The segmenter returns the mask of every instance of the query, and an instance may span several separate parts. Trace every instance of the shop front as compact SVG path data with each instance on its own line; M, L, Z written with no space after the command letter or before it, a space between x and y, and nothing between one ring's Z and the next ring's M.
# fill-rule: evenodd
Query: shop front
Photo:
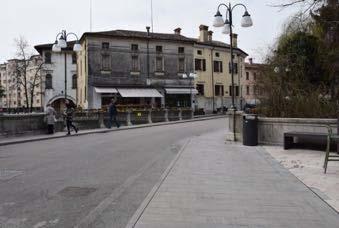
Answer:
M176 107L193 108L195 101L195 95L199 93L198 92L195 88L165 88L166 95L165 96L165 105L170 108L172 107Z
M96 86L95 90L97 99L99 104L95 107L98 109L106 109L110 103L112 99L116 100L117 106L121 109L125 109L129 108L136 109L159 108L161 107L161 100L163 95L159 93L156 89L148 88L97 88Z

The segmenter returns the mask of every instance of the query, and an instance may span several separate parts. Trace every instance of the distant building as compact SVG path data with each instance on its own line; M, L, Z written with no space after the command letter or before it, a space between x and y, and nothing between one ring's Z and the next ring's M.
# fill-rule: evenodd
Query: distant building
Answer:
M116 98L119 105L139 106L168 107L191 107L192 103L190 94L196 94L193 84L189 79L183 78L183 74L193 72L193 56L194 40L181 35L179 30L175 30L174 34L154 33L137 31L121 30L115 30L103 32L90 32L84 33L80 40L83 50L79 53L78 64L78 70L79 74L77 96L77 102L81 107L91 109L99 109L108 105L112 98Z
M213 32L208 30L208 26L202 25L199 27L200 33L199 38L195 40L194 49L194 53L195 71L198 76L195 81L195 85L198 92L195 106L199 109L203 109L207 114L221 109L224 107L230 107L232 103L231 98L232 92L231 87L232 83L231 80L230 45L219 41L214 41L212 36ZM245 52L238 48L237 43L237 34L234 34L233 40L234 54L234 74L235 96L235 102L236 106L240 107L241 101L241 96L240 92L241 80L240 80L245 69L244 59L248 56Z
M42 104L45 109L49 103L58 111L62 111L65 106L65 64L65 56L66 54L67 67L66 65L67 83L67 99L75 105L76 105L77 74L77 56L73 49L74 42L68 42L68 47L61 52L52 52L52 48L53 44L44 44L35 46L35 48L39 53L44 61L43 70L43 81L42 88L43 94L44 99Z
M256 104L260 102L260 98L261 92L259 89L258 84L258 80L261 74L260 74L263 64L253 63L253 59L249 57L249 63L245 63L245 75L242 79L242 96L247 104Z
M6 97L0 98L0 104L2 109L9 110L15 110L22 109L26 104L26 99L24 86L18 83L18 78L17 71L19 66L20 68L23 64L23 60L15 59L10 59L5 63L0 65L0 84L5 90ZM36 77L39 81L42 73L36 69L40 66L42 60L41 60L40 56L35 55L30 58L27 62L28 69L26 70L27 74L26 76L27 84L27 88L29 88L31 83L33 83L36 72L38 72ZM35 87L33 94L33 110L37 111L41 111L43 108L42 101L43 103L43 94L42 90L41 83ZM32 94L28 93L28 99L29 105L31 102L31 95Z

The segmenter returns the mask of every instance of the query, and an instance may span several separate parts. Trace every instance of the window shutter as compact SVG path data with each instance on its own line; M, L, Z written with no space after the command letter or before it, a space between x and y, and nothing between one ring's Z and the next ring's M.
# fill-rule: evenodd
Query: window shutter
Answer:
M195 70L200 70L199 64L200 64L199 60L197 59L195 59Z
M231 75L232 71L231 62L229 62L229 72Z
M206 71L206 61L207 60L203 59L203 71Z
M220 61L220 71L222 74L223 70L223 63L224 62Z

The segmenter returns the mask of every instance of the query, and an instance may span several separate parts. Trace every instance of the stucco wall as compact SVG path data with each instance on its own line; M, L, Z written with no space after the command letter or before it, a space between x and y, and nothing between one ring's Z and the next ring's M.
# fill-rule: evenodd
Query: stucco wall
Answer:
M43 88L43 91L45 91L44 102L44 108L50 102L60 98L64 97L65 85L65 61L64 52L58 53L52 52L49 50L44 50L42 56L44 56L45 52L51 52L51 64L44 64L45 76L50 73L52 76L52 89L45 89L45 79L42 84ZM77 73L77 65L72 63L72 52L67 52L67 94L72 101L76 102L76 89L72 89L72 76Z

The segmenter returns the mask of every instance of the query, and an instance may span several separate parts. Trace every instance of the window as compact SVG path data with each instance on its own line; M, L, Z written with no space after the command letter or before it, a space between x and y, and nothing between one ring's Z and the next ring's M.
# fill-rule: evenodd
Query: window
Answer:
M109 43L107 42L103 42L102 45L102 49L108 50L109 48Z
M224 86L222 85L215 85L215 96L223 96L224 94Z
M185 48L183 47L179 47L178 50L179 55L180 54L184 54L185 50Z
M131 49L133 52L137 52L138 50L138 44L133 44L131 45Z
M163 70L163 58L161 57L156 57L156 71L158 72L162 72Z
M220 53L218 52L216 52L215 55L216 57L220 57Z
M195 70L198 71L206 71L206 60L204 59L195 59Z
M248 86L246 86L246 95L250 95L250 87Z
M235 96L239 96L239 86L235 86ZM233 92L232 90L232 86L229 86L229 95L232 96Z
M182 73L185 72L185 58L179 58L178 67L178 72Z
M202 51L200 50L198 50L197 53L198 55L202 55Z
M233 63L234 69L233 73L234 71L234 74L238 74L238 63ZM232 71L231 62L229 62L229 72L231 75Z
M110 71L111 69L111 56L108 54L102 54L102 70L106 71Z
M253 80L256 81L256 75L257 77L256 73L253 73Z
M137 55L133 55L132 58L132 64L131 69L132 67L132 72L138 72L139 70L139 59Z
M156 52L158 53L162 53L163 49L163 47L161 46L156 46Z
M198 92L198 95L204 95L204 85L202 84L198 84L197 83L196 88Z
M46 52L45 55L45 63L47 64L51 64L51 53L50 52Z
M77 62L77 54L76 53L72 53L72 64L76 64Z
M75 73L72 77L72 89L77 89L77 76Z
M40 100L38 99L37 98L36 103L40 103Z
M246 80L249 80L249 72L246 72Z
M214 61L214 72L223 72L223 70L222 61Z
M46 77L45 85L46 89L53 89L52 82L52 75L51 74L47 74Z

